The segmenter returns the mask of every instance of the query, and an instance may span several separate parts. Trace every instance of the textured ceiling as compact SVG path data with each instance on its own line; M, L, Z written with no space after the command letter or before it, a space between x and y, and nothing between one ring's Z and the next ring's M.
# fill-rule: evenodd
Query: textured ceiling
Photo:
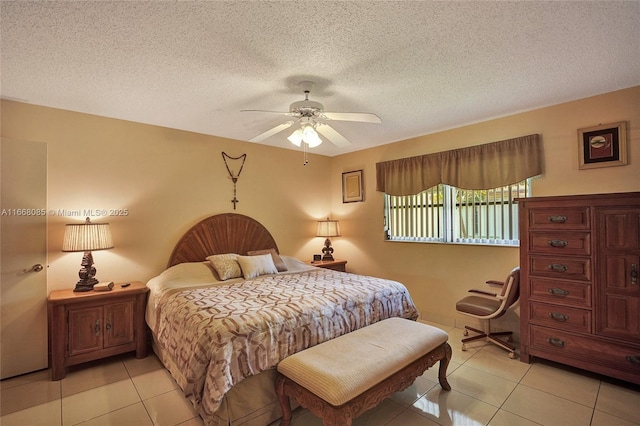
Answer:
M383 124L332 122L333 127L353 142L349 148L338 148L326 142L313 151L330 156L624 88L640 85L640 2L596 1L437 2L423 1L288 1L233 1L123 2L117 1L63 2L1 1L1 94L3 98L247 141L287 119L276 115L241 112L242 108L287 111L290 103L304 99L297 82L308 79L317 82L310 98L323 103L327 111L376 113ZM292 132L284 131L262 142L270 145L297 149L285 139Z

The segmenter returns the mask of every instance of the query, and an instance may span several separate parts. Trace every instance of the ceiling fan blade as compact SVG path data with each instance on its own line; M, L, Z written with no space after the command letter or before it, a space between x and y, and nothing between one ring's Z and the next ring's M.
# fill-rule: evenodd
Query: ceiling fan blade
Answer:
M339 147L345 147L351 145L351 142L349 141L343 136L330 126L324 123L317 123L316 130L324 136L331 142L335 145Z
M293 123L293 121L289 121L287 122L279 125L253 138L248 141L252 142L261 142L270 137L290 127Z
M352 121L374 123L381 123L381 119L376 115L372 113L354 113L332 112L323 112L322 114L328 119L332 120L345 121Z
M240 112L253 112L266 113L282 115L291 116L295 116L296 114L294 113L278 111L260 110L240 110Z

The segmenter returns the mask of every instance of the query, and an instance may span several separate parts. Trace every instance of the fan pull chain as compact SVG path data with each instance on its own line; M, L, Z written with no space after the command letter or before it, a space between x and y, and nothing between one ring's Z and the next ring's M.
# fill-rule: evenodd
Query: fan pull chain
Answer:
M302 142L303 148L303 157L304 159L303 166L305 166L308 164L307 151L307 144L304 142Z

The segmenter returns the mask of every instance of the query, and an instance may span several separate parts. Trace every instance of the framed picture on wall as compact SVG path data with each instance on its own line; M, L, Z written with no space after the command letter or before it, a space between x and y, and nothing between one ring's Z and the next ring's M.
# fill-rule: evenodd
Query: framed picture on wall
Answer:
M587 169L605 167L627 165L627 149L626 122L612 123L614 124L599 125L594 127L579 129L578 132L579 154L579 169Z
M363 170L358 170L349 172L342 173L342 185L343 203L356 202L360 202L364 200L363 174Z

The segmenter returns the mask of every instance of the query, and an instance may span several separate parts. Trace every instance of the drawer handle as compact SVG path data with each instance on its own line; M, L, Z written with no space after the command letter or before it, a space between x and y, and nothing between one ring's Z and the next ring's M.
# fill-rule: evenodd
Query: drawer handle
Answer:
M549 264L547 268L555 272L565 272L568 270L568 266L560 264Z
M630 277L631 275L631 284L633 285L637 285L638 283L638 265L634 263L634 264L631 265L631 272Z
M557 288L551 288L548 290L550 294L551 294L558 297L566 297L568 294L569 296L569 291L563 289Z
M568 242L564 240L552 240L548 241L548 243L549 246L559 248L563 248L567 246L568 244Z
M626 356L626 358L629 362L636 364L640 364L640 356L633 356L630 355Z
M549 343L554 346L562 348L567 344L564 341L557 338L547 338L548 343Z
M110 320L107 320L106 329L107 334L110 334L111 324L110 325Z
M566 322L569 318L569 316L559 313L554 312L550 312L549 315L550 318L557 321Z
M553 223L565 223L567 220L567 216L563 215L554 215L548 217L548 220Z
M95 336L99 336L100 330L100 323L99 319L97 320L96 321L94 330L95 332Z

